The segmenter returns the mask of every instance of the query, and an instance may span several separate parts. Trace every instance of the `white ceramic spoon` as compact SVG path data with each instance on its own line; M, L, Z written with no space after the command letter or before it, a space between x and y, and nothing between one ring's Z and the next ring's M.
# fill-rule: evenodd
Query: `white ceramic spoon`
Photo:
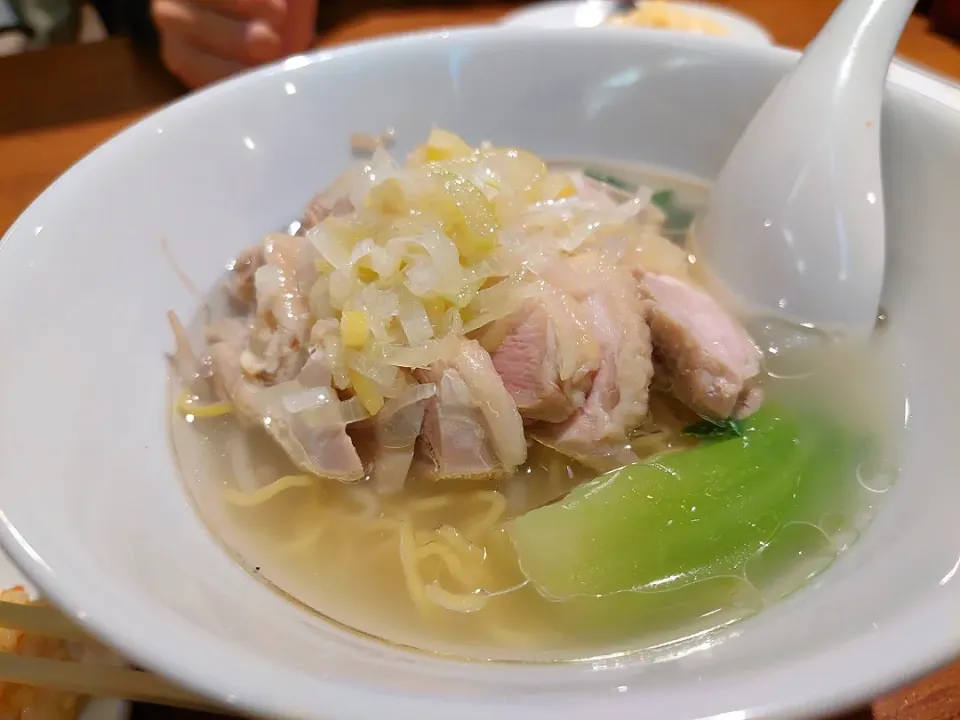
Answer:
M880 112L885 78L898 41L916 0L845 0L807 49L796 68L782 80L748 126L713 185L707 209L694 228L693 243L708 283L748 316L767 315L837 333L864 337L874 328L884 276L885 232L880 156Z

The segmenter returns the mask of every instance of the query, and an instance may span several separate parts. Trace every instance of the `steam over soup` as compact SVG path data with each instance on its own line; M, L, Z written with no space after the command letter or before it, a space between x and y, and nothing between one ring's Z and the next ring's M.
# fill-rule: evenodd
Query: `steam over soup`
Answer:
M896 475L890 458L899 407L889 329L878 331L866 347L835 342L813 329L757 324L752 335L697 284L695 260L681 247L688 227L707 190L701 183L611 165L545 162L522 149L472 148L452 134L437 130L400 166L381 147L310 201L298 235L275 234L240 254L193 324L186 329L171 315L176 340L173 437L182 472L204 520L243 566L291 598L345 626L397 643L455 655L497 659L573 659L636 650L677 654L802 586L856 539Z

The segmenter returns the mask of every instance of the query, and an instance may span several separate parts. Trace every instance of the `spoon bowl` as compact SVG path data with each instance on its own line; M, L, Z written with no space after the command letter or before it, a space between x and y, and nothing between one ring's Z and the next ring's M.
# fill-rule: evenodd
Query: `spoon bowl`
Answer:
M836 11L793 70L776 88L755 116L729 156L712 189L708 207L695 228L693 241L705 280L745 316L769 316L846 335L865 336L872 331L877 317L885 263L885 223L880 151L880 111L884 82L896 45L916 0L846 0Z

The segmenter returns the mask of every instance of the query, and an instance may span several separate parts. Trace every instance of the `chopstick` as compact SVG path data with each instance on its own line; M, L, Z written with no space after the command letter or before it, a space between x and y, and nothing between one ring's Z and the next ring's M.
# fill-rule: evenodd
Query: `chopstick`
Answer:
M229 711L214 706L197 696L147 672L92 664L17 655L12 653L0 653L0 681L92 696L117 698L222 714Z
M200 697L148 672L121 667L26 656L0 651L0 681L92 696L118 698L195 710L233 714L230 710L216 707ZM94 642L65 616L49 606L27 605L0 601L0 628L22 631L27 634L75 642Z
M42 605L26 605L10 602L0 601L0 628L22 631L28 634L71 641L89 641L89 637L65 616L54 608Z

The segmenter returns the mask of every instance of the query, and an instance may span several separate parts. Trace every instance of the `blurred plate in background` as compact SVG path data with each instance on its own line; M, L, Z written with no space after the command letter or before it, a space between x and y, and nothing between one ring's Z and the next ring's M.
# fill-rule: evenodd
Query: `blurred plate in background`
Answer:
M649 25L623 25L626 30L655 29L665 32L698 32L680 28L671 24L662 27L663 19L673 15L684 24L701 23L722 29L722 36L740 42L773 45L771 35L760 25L751 19L734 11L703 3L678 1L648 3L657 12L649 14L652 19L655 14L659 26ZM568 28L575 27L590 28L605 24L617 5L610 0L558 0L530 5L506 15L502 21L503 25L514 26L552 28ZM641 2L638 7L648 4Z

